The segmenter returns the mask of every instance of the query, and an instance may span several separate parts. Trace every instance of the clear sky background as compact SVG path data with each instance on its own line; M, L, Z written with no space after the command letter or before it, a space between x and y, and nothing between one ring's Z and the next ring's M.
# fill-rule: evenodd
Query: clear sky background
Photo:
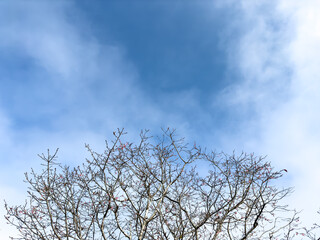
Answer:
M318 220L316 213L320 206L320 17L320 0L246 0L127 1L123 0L105 1L0 1L0 201L4 199L13 204L23 203L28 185L23 183L24 173L32 167L39 169L40 161L36 154L60 147L59 160L67 164L81 164L87 155L83 144L88 143L96 150L103 150L104 139L110 139L115 129L124 127L132 140L136 139L141 129L150 129L153 135L161 133L160 127L176 127L178 135L213 150L228 152L254 152L258 155L268 155L268 159L276 169L287 168L289 173L281 181L283 187L295 186L295 192L287 201L292 207L302 211L302 221L307 224ZM0 226L1 239L7 239L11 230L1 217ZM2 205L0 209L1 216L4 212Z

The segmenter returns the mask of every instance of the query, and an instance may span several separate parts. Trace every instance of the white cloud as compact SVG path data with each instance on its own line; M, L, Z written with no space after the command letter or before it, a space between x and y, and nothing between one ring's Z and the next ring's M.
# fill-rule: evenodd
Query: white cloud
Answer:
M12 125L9 120L11 116L0 108L0 136L1 176L0 196L2 203L4 198L11 204L23 204L20 200L25 198L20 196L21 191L25 192L26 185L22 185L23 173L32 167L39 168L40 162L37 153L60 147L59 158L63 163L72 164L82 163L87 155L84 143L89 143L95 149L99 151L103 150L105 139L111 139L110 133L118 127L126 126L134 134L144 127L136 124L143 118L152 125L161 120L160 112L151 105L136 85L137 74L126 57L121 47L108 44L101 44L90 35L89 29L82 25L81 28L74 23L70 23L66 15L68 11L74 14L79 14L71 3L52 3L48 2L26 3L20 1L1 5L0 16L0 49L4 51L10 51L34 63L31 82L35 88L25 89L13 88L18 92L13 93L18 99L15 103L21 104L20 109L24 119L40 119L47 116L46 121L26 127L20 125L15 118ZM1 238L5 239L9 237L6 225L1 216L0 225ZM36 98L40 100L31 105L25 104L28 98ZM9 75L7 85L13 84ZM3 216L3 206L1 212Z
M79 19L83 18L82 13L78 12L76 6L71 3L52 3L44 1L36 4L17 2L10 4L6 4L2 11L2 19L6 19L0 27L0 35L3 36L0 41L0 47L7 49L27 58L27 60L35 64L32 82L40 82L32 89L28 89L32 94L36 94L42 103L38 102L27 110L25 108L26 117L39 114L35 108L50 114L54 117L53 125L59 129L64 128L77 128L113 129L117 127L126 126L129 121L134 125L144 120L152 125L161 121L160 112L143 93L139 88L138 81L138 75L134 67L126 58L124 49L120 46L100 42L92 36L90 28L84 23L71 23L68 14L74 14ZM17 96L20 100L26 97L24 88Z
M221 98L232 109L236 109L241 121L238 132L224 138L225 146L237 146L239 150L253 151L259 154L268 154L268 159L278 168L284 167L289 169L289 176L285 180L287 186L295 186L295 192L290 199L291 206L305 210L302 214L304 222L308 224L316 221L316 212L320 206L319 202L320 196L319 174L320 164L319 158L320 130L319 126L320 114L320 72L319 68L320 54L320 31L320 5L318 1L284 1L242 1L242 12L244 20L240 23L246 31L237 46L233 46L230 50L236 52L235 56L230 58L230 64L238 68L242 75L242 79L225 90Z

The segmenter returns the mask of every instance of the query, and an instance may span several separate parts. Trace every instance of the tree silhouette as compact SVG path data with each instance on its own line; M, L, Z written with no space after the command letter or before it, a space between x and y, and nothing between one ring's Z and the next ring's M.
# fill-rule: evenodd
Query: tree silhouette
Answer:
M292 239L297 233L297 214L280 203L292 190L288 188L279 190L273 183L282 176L285 170L275 171L264 158L244 153L238 156L212 152L208 153L195 145L190 147L181 139L176 139L175 132L168 129L164 131L161 138L148 138L148 131L141 132L139 144L135 144L122 141L125 134L123 130L114 131L114 139L110 145L107 141L105 152L101 154L93 151L87 144L86 147L92 156L83 165L73 168L59 164L56 159L58 150L53 154L39 155L44 162L42 173L37 173L33 170L24 176L29 186L28 197L24 205L11 207L5 202L7 213L6 218L9 224L14 225L20 232L20 236L12 239L137 239L255 239ZM207 173L197 171L199 165L206 166Z

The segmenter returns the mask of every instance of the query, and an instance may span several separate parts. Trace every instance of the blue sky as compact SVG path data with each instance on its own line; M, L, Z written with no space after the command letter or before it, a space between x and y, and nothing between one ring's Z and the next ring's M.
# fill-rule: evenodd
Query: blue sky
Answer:
M283 181L283 186L295 186L296 191L288 201L298 209L303 209L305 223L311 223L319 204L313 199L319 199L320 187L318 173L320 166L319 155L320 129L318 125L320 104L319 60L320 50L318 46L320 21L317 12L320 7L318 1L306 0L303 5L294 0L263 1L164 1L77 1L28 1L1 1L0 7L0 198L16 203L25 197L26 186L22 182L24 173L32 167L37 168L40 162L36 154L60 147L59 159L64 163L73 164L81 163L86 155L83 143L88 143L97 150L103 150L104 139L110 139L113 130L124 127L128 132L129 139L136 139L140 130L146 128L159 135L161 126L176 128L179 135L219 152L243 151L266 155L277 169L286 168L290 171ZM8 230L0 219L0 234L7 237Z

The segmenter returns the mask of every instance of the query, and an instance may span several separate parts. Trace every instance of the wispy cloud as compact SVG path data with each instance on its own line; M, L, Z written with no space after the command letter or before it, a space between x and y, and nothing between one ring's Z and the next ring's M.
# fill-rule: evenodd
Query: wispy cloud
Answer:
M142 120L151 126L161 120L158 111L139 89L136 72L130 61L126 60L124 50L119 46L106 43L100 44L90 33L90 29L83 26L79 27L76 22L71 22L67 14L73 14L81 19L80 14L72 3L51 3L47 2L35 3L12 2L1 6L0 45L1 51L9 54L14 54L14 58L23 58L29 65L28 75L23 78L17 78L9 74L0 78L6 89L12 89L11 93L2 91L0 115L1 171L1 201L5 198L12 203L17 203L14 199L22 199L20 190L24 172L31 167L37 167L40 162L36 154L44 151L48 148L62 147L59 156L63 162L74 164L83 160L86 155L83 143L89 143L99 150L103 149L104 139L107 139L115 128L124 126L135 132L139 131L144 126L137 124ZM8 237L9 231L1 227L0 231L3 238ZM0 226L6 226L2 217L0 218ZM5 214L1 207L1 215Z
M225 137L225 145L235 147L241 150L253 151L259 154L268 154L269 158L277 168L285 167L289 169L290 175L286 178L287 186L295 186L295 192L291 198L291 206L303 210L304 222L309 224L316 221L316 212L319 208L320 189L319 184L320 178L318 172L320 168L319 154L320 132L319 124L320 112L320 98L319 63L320 49L318 45L320 38L319 32L320 26L320 19L319 15L320 5L317 1L310 1L303 2L295 1L247 1L242 3L240 8L243 18L241 22L245 34L241 37L237 44L230 48L231 54L230 63L241 75L241 79L237 82L230 85L221 96L224 106L228 106L240 120L239 128L235 133Z

